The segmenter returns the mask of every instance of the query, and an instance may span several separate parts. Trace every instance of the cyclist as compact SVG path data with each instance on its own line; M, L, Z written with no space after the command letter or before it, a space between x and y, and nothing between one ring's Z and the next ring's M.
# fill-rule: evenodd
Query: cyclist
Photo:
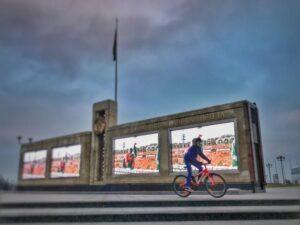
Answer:
M208 163L209 165L211 162L211 160L206 157L203 153L202 146L202 140L199 136L198 138L194 138L192 141L192 145L187 151L184 156L184 159L188 173L187 180L186 178L185 190L190 192L194 191L191 188L192 170L191 165L192 165L199 169L199 172L203 171L202 170L202 163L196 159L198 155L202 158L205 159Z

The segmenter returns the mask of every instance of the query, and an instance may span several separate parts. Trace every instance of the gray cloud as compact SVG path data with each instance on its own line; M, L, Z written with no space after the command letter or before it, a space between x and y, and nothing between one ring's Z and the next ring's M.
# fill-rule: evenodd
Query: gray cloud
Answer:
M266 159L272 159L276 154L285 153L297 159L299 151L297 140L300 134L299 113L300 107L298 86L300 82L299 73L300 46L298 42L300 34L298 27L300 21L298 1L128 1L76 1L0 0L0 51L5 54L0 54L0 91L1 111L0 124L1 159L13 162L10 166L1 161L0 169L9 176L16 172L18 150L14 136L21 134L39 139L90 129L91 107L93 102L113 97L113 77L112 46L115 16L119 16L120 122L125 122L245 99L256 102L260 109L264 148Z

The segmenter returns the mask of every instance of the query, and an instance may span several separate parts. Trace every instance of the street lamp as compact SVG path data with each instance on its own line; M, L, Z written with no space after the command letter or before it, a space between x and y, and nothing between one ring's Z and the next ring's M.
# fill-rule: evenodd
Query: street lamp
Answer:
M22 136L18 136L16 137L19 145L21 145Z
M281 155L280 155L277 157L276 158L279 162L280 160L282 172L283 182L284 185L285 183L285 178L284 167L283 162L285 159L285 157Z
M125 142L123 142L122 145L123 149L123 153L125 153Z
M184 149L185 138L185 134L182 134L182 143Z
M271 174L271 170L270 170L272 166L272 164L271 163L267 163L266 166L268 169L269 173L270 183L272 183Z

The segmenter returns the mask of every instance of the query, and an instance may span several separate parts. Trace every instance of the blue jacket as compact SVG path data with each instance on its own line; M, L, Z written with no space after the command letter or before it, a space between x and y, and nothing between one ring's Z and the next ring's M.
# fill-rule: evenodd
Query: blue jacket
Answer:
M201 155L199 156L209 162L211 161L203 154L203 150L202 148L195 145L192 145L187 151L184 157L185 160L194 161L195 159L196 161L197 155Z

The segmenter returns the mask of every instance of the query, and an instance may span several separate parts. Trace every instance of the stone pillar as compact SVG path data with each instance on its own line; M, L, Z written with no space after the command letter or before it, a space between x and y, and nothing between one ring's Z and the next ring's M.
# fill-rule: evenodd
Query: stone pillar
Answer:
M170 176L169 175L170 167L171 162L170 164L171 157L170 146L169 132L168 129L161 129L160 132L160 139L159 144L160 142L160 147L159 151L160 157L159 163L160 171L161 176L166 177Z
M92 128L92 147L90 163L91 163L90 168L90 184L103 183L104 161L105 137L105 135L107 128L117 125L117 103L111 100L105 100L107 101L98 102L93 105Z

